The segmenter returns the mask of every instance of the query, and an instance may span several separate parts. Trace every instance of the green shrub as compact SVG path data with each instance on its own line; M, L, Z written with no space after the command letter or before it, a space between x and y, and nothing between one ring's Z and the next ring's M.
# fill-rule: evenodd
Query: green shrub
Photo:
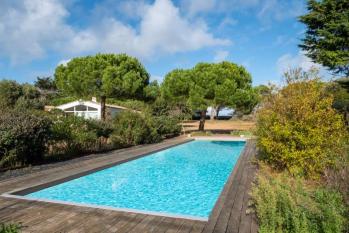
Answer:
M56 97L49 101L49 104L55 106L61 105L74 101L76 101L76 97L68 96L64 97Z
M108 104L112 104L122 106L132 110L142 111L143 112L148 110L149 106L149 105L144 102L145 101L129 99L125 100L121 100L112 98L108 98L107 101Z
M29 109L34 109L43 110L45 105L44 101L41 99L29 99L22 96L23 97L18 98L18 99L15 106L13 107L19 111Z
M0 226L0 233L16 233L20 232L21 226L17 224L10 223L10 224L1 223Z
M0 83L0 106L5 106L10 107L14 106L18 98L22 96L23 95L23 91L22 86L15 81L9 80L1 80Z
M195 131L191 133L191 136L211 136L214 134L210 131Z
M342 116L335 111L332 107L333 97L326 92L323 83L316 79L309 79L306 74L295 72L288 76L288 85L267 98L258 114L257 126L258 144L263 159L268 162L275 168L288 170L294 175L300 175L308 177L315 178L324 173L327 168L333 167L339 157L343 155L345 141L347 134Z
M34 114L30 112L22 111L8 110L0 115L0 167L12 167L18 165L28 164L39 162L41 161L46 151L46 144L50 137L50 129L51 123L50 119L44 116Z
M273 174L266 166L262 166L259 174L257 178L257 183L252 190L252 196L256 209L259 222L259 233L307 233L311 232L334 233L339 233L343 231L345 226L345 207L341 195L337 192L326 189L322 187L317 187L313 185L307 184L304 180L291 178L286 172L279 174Z
M173 103L161 97L159 98L158 98L152 103L151 107L151 111L152 115L157 116L168 116L173 117L179 119L177 120L191 119L192 115L192 112L187 104L188 103L179 102Z
M166 138L177 136L179 135L181 131L181 127L177 118L169 116L157 116L159 117L154 117L154 125L157 129L158 134Z
M117 115L113 122L113 126L114 130L112 134L111 138L114 144L119 147L124 147L148 143L152 143L157 142L161 140L161 138L157 131L153 120L151 116L146 116L141 113L129 111L124 111Z
M8 80L2 80L0 83L0 106L2 107L15 108L19 110L36 109L43 109L45 104L43 98L41 98L41 93L37 89L37 88L32 85L28 84L18 84L17 82Z
M247 130L234 130L230 132L230 135L234 136L238 136L243 135L247 137L252 137L253 135L253 133L251 131Z
M80 153L90 152L95 151L100 149L100 138L103 137L107 138L111 135L112 130L111 126L106 123L98 121L92 120L87 120L81 117L73 116L64 116L59 114L53 116L53 123L51 129L52 137L50 142L51 146L51 154L61 154L67 156L72 155L76 155Z

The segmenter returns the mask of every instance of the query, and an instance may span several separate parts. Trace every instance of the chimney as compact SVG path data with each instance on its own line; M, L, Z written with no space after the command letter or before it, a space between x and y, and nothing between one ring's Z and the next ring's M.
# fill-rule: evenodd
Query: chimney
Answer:
M92 97L92 101L95 102L97 102L97 98L96 97Z

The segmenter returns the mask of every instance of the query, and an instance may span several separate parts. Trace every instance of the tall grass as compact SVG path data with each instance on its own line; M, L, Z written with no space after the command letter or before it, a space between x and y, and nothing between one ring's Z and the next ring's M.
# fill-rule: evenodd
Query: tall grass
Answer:
M339 233L344 231L346 223L345 217L345 206L342 197L339 192L327 189L317 184L308 183L304 180L299 178L293 178L285 172L281 173L272 172L270 168L262 164L257 179L257 183L252 190L252 195L256 209L260 227L260 233L309 233L313 232L330 233Z

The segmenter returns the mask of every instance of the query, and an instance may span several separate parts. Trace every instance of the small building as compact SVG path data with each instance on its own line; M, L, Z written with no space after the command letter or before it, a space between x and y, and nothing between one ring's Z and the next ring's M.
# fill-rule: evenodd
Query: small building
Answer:
M69 114L83 117L87 119L101 119L101 104L97 102L95 98L93 98L92 101L88 101L80 100L71 102L61 105L54 107L55 109L59 109L63 111L67 114L69 115ZM109 119L113 118L115 116L120 112L124 110L127 110L127 108L120 106L116 105L106 104L106 118ZM49 106L45 107L49 109Z

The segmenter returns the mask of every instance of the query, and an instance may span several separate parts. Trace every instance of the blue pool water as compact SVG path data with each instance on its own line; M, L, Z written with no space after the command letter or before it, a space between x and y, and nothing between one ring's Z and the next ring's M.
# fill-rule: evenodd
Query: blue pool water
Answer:
M198 217L208 217L212 210L245 144L244 142L222 141L193 141L172 148L151 154L147 156L106 169L63 183L29 194L28 197L58 201L64 201L82 204L88 204L131 209L160 212L167 214L186 215Z

